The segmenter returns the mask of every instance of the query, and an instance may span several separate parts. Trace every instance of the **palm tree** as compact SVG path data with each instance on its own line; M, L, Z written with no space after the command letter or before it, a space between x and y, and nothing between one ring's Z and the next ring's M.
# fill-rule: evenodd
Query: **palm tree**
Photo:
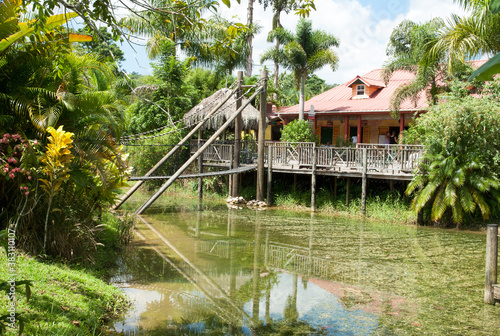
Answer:
M312 30L312 22L304 19L300 19L294 35L289 31L282 28L276 29L271 36L280 40L284 45L283 49L278 49L273 48L266 51L261 58L261 63L267 60L277 61L281 65L293 72L295 78L296 86L300 88L299 109L299 120L304 120L304 106L305 86L307 75L327 65L331 66L332 71L335 71L338 61L338 55L330 48L340 45L336 37L321 30Z
M292 1L288 0L258 0L264 7L264 11L268 6L272 6L274 12L272 24L272 29L268 36L268 42L275 40L275 49L278 50L280 49L280 43L279 39L273 37L271 32L277 29L282 28L280 15L283 11L287 13L291 10L296 8L296 3ZM274 63L274 84L275 88L278 88L279 82L279 64L276 60ZM278 95L276 92L274 95L274 100L277 101L278 99Z
M439 38L428 47L429 51L427 57L434 57L438 54L444 55L449 72L453 71L455 65L458 60L462 62L480 55L500 53L500 9L498 0L486 1L455 0L467 9L471 10L471 15L464 17L454 15L450 18L446 26L441 29ZM499 71L495 68L499 63L497 54L496 59L493 59L475 72L471 77L471 79L486 71L487 71L481 80L491 79L492 75Z
M439 154L432 154L428 153L422 158L422 162L432 162L428 165L422 164L420 168L423 173L416 175L409 185L406 191L407 195L415 194L411 204L412 209L419 213L428 203L431 208L431 221L440 220L449 210L453 221L458 227L463 221L465 214L473 214L478 207L484 219L489 219L491 208L487 201L487 194L493 195L498 201L500 194L498 190L500 182L496 177L486 173L477 159L473 160L463 161L456 157Z
M397 89L391 99L391 109L395 117L399 115L399 107L407 98L416 101L423 90L426 90L429 102L433 104L437 103L437 95L441 90L438 83L445 75L443 67L441 63L441 54L438 54L434 57L425 59L425 62L422 61L427 50L427 45L437 38L439 30L444 24L441 18L437 18L423 24L418 24L406 19L398 25L392 32L387 48L387 55L391 57L389 61L385 66L383 76L386 83L394 72L400 70L404 70L412 72L416 74L413 80Z

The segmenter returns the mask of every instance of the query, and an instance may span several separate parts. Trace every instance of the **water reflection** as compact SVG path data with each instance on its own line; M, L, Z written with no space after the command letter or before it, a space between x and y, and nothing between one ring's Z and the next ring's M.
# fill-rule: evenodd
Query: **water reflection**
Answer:
M451 247L458 238L462 247L473 252L482 241L476 237L455 235L445 237L433 231L422 231L414 228L344 222L330 223L331 219L307 214L262 212L247 210L212 210L199 211L171 209L157 214L150 214L138 228L142 239L126 251L118 274L114 279L135 302L134 307L122 321L114 326L115 332L131 335L255 335L278 334L331 335L420 334L422 325L442 311L436 300L436 290L442 295L448 283L432 283L433 288L422 287L424 279L429 282L441 280L438 275L457 272L446 259L444 269L430 256L452 254ZM445 330L440 326L431 326L429 330ZM448 282L458 280L450 276Z

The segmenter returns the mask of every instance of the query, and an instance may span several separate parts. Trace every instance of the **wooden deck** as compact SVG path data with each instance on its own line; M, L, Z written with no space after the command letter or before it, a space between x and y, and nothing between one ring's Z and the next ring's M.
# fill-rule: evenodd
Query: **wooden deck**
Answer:
M266 142L265 159L267 165L268 159L269 147L271 147L272 172L303 174L312 174L312 165L313 151L316 151L316 174L346 177L361 177L363 168L362 163L363 151L366 150L367 160L367 178L403 180L411 180L424 150L424 146L406 145L393 145L359 144L355 147L317 146L313 143L296 143ZM203 155L204 165L225 166L230 165L234 144L221 142L209 146ZM240 165L253 164L257 163L256 144L252 142L241 142ZM191 152L195 153L199 145L194 141L191 145Z

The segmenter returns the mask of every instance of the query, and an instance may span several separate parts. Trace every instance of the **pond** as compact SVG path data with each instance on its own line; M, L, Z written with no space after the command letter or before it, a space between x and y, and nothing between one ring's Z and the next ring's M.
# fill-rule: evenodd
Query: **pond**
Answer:
M128 335L401 335L500 335L500 307L483 304L485 245L485 237L483 233L397 225L279 210L228 209L224 206L205 206L202 211L197 211L197 206L177 204L149 210L138 227L138 238L125 252L113 281L125 291L133 303L133 307L123 319L114 325L112 332Z

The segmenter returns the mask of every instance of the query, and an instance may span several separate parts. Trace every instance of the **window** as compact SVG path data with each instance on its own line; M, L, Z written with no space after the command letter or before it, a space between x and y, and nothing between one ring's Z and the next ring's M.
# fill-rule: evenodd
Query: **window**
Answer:
M358 96L362 95L365 95L365 85L357 85L356 90L356 95Z

